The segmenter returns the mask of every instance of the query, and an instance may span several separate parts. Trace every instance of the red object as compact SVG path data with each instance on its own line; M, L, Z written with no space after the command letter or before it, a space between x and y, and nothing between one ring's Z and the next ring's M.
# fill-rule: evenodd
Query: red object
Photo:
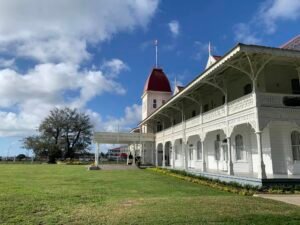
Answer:
M171 92L171 89L169 81L167 77L161 68L153 68L151 74L149 75L144 87L144 92L147 91L156 91L167 92Z
M127 158L127 154L125 153L121 153L120 157L123 158Z
M300 35L298 35L279 47L280 48L285 49L300 50Z

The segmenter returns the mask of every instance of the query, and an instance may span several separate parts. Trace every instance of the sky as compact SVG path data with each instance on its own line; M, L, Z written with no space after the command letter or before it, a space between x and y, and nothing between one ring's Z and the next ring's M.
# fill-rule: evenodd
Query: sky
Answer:
M141 98L144 84L155 63L155 55L154 40L158 39L158 65L164 69L173 87L175 78L179 84L184 85L188 83L202 72L206 63L208 54L208 45L210 41L214 55L223 55L238 43L253 44L277 47L300 33L300 0L253 0L249 1L231 0L188 1L170 0L46 0L0 0L0 156L14 155L26 152L22 147L22 138L35 134L40 123L54 107L74 107L89 115L97 131L116 131L118 126L122 130L127 131L136 126L141 118Z

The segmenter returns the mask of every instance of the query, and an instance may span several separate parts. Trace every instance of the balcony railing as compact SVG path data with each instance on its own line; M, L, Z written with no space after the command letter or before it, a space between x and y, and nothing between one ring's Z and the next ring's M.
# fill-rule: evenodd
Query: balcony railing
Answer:
M285 94L267 93L259 93L259 101L258 101L260 106L273 107L300 107L300 95L298 94Z
M226 107L228 111L228 115L232 115L255 107L255 95L252 93L241 97L228 103L227 106L223 105L202 114L202 120L200 120L201 115L198 115L185 121L186 128L189 128L203 124L208 123L217 119L225 118L227 113L226 112ZM300 95L283 94L263 93L259 93L257 96L257 101L258 105L266 107L300 107ZM183 127L183 123L175 125L172 130L172 128L165 129L164 135L168 135L173 132L177 132L182 131ZM158 132L159 136L164 132Z
M235 113L243 111L250 108L254 106L254 96L251 92L251 94L246 95L230 102L228 104L228 111L229 115L231 115Z
M223 104L222 106L218 107L207 112L203 114L203 123L204 123L214 120L218 119L222 117L226 116L225 108Z
M187 120L186 121L186 128L188 128L198 125L200 122L200 117L199 119L200 115L198 115L194 117Z

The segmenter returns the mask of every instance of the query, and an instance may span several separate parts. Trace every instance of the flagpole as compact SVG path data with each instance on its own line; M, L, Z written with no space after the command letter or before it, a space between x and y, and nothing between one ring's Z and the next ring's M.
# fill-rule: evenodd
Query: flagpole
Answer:
M157 69L158 65L158 40L155 40L155 45L156 57L155 66Z

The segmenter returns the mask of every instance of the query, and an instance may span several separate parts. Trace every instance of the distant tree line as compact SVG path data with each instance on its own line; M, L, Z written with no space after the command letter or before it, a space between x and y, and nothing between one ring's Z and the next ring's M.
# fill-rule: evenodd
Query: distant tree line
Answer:
M73 159L77 155L86 154L92 141L92 134L93 126L88 115L80 112L76 109L64 108L62 109L56 108L51 110L49 115L42 121L38 129L39 133L38 135L30 136L25 138L23 142L23 147L27 149L32 150L36 158L47 158L49 163L55 163L57 159Z

